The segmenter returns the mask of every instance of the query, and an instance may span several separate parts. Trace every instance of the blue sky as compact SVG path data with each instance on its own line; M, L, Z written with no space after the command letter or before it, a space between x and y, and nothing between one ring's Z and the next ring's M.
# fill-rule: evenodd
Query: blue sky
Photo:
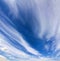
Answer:
M46 1L42 0L38 1L38 0L33 1L31 0L32 1L28 0L30 1L25 0L19 1L21 0L16 1L18 0L1 0L0 3L0 50L1 50L0 52L3 52L5 53L3 54L2 53L0 55L2 55L6 57L9 57L7 56L9 55L5 56L4 54L8 54L15 56L18 57L21 55L23 55L21 56L25 55L29 58L31 56L32 56L36 57L36 60L39 61L40 59L41 58L37 59L38 56L39 57L44 56L42 57L47 60L44 61L46 61L51 58L51 61L53 60L52 57L58 57L59 59L60 55L59 52L60 54L60 19L59 21L60 17L60 12L59 3L57 2L60 2L60 1L54 1L51 0L51 2L47 0ZM32 58L33 61L35 58ZM50 58L47 58L48 57Z

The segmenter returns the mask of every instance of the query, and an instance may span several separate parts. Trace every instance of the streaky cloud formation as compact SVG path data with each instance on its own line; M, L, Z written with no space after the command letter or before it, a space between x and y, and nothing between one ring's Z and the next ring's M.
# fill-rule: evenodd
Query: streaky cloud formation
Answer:
M60 4L60 1L58 0L49 0L51 1L47 0L17 0L19 1L15 0L0 0L0 58L2 61L2 58L11 61L20 61L18 60L23 61L49 61L47 60L54 61L60 61L59 57L60 59L60 6L59 8Z

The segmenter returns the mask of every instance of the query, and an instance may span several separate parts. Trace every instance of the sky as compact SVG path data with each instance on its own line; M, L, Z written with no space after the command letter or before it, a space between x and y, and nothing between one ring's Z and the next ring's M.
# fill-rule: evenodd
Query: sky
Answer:
M22 0L23 1L19 0L18 1L16 0L0 0L0 57L1 55L0 59L1 59L0 61L1 61L3 57L5 60L12 61L17 61L21 60L22 61L49 61L47 60L54 61L59 61L60 59L59 60L60 54L60 1L58 0L49 0L51 1L47 0Z

